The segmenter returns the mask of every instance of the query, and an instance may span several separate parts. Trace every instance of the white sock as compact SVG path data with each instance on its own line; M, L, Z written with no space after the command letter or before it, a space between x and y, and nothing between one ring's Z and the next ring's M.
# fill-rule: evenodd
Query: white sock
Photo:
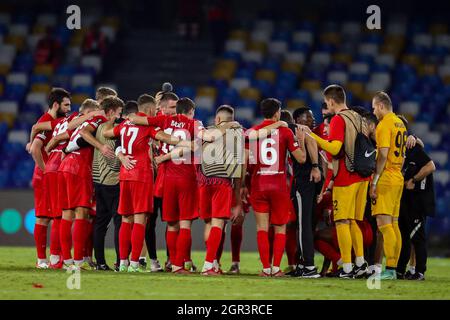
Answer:
M304 267L304 265L300 264L297 266L301 269L305 268Z
M233 266L237 266L239 269L240 263L240 262L233 261L232 264Z
M218 261L215 259L213 262L214 267L215 269L219 269L220 267Z
M46 259L38 259L38 264L48 263L48 260Z
M415 273L415 266L409 266L409 270L412 275L416 274Z
M263 272L267 274L271 274L271 268L263 268Z
M74 263L73 259L67 259L69 260L64 260L64 264L68 265L72 265Z
M139 267L139 261L135 262L137 261L130 261L130 263L131 267L135 268Z
M50 263L54 265L58 263L60 260L60 256L58 255L50 255Z
M355 262L355 263L357 267L361 267L365 262L363 255L362 257L356 257Z
M380 264L376 264L374 267L375 273L377 274L381 274L382 270L382 265Z
M214 267L214 263L209 262L205 261L203 267L202 272L212 269Z
M128 266L128 260L120 260L120 266Z
M315 266L306 266L305 268L310 271L314 270L315 268Z
M343 263L343 269L345 273L349 273L351 272L353 268L352 267L352 263Z
M368 265L368 272L371 273L375 270L375 266L374 265L370 265L369 267Z
M78 266L83 265L81 264L85 261L83 260L74 260L74 264Z
M342 258L341 260L340 258L337 262L338 267L339 266L342 266L343 264Z
M280 271L280 268L278 267L274 267L276 266L272 267L272 274L275 274Z

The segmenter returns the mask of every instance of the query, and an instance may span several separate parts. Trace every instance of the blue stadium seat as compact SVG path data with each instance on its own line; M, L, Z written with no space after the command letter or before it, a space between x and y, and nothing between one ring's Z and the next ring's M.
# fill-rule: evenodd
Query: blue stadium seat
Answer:
M30 85L37 83L48 83L49 81L49 80L48 76L41 74L32 74L30 78Z
M8 186L9 180L9 173L10 173L8 169L2 169L0 166L0 189L6 188Z
M219 91L219 95L217 100L217 104L220 105L224 104L235 105L236 102L239 96L238 92L235 89L231 88L227 88Z
M240 78L253 79L253 71L248 69L241 68L236 71L235 78Z
M20 84L7 84L5 90L5 92L4 97L9 100L12 100L21 101L24 97L27 91L27 86Z
M223 59L239 61L241 60L241 54L239 52L227 51L223 53L222 57Z
M256 79L251 82L251 86L259 90L261 93L263 97L268 97L272 96L273 92L273 85L269 82L265 80Z
M196 94L196 90L194 87L188 86L178 86L180 87L176 87L175 90L176 94L180 97L187 97L193 100L194 99Z

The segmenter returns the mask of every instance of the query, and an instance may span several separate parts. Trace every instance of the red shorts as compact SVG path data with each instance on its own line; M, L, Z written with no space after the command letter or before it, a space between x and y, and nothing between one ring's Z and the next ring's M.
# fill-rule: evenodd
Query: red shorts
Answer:
M48 218L52 216L48 209L47 199L46 195L45 186L42 178L39 182L35 181L33 184L34 195L35 209L35 216L38 217L44 217Z
M199 187L199 211L201 219L221 218L225 219L229 219L231 214L232 198L233 190L230 185L220 184L215 184L213 185L203 185Z
M163 193L163 209L162 220L169 222L175 222L183 220L195 220L198 216L198 189L196 180L189 180L181 178L171 178L165 178Z
M292 205L290 197L289 192L285 191L277 191L252 191L251 196L251 204L255 212L262 213L269 213L270 217L270 224L278 225L282 225L286 224L289 220L290 214L292 210Z
M59 184L58 179L58 171L51 171L53 172L48 172L44 174L44 187L46 194L46 200L48 209L51 217L54 218L58 218L62 216L62 211L59 199L58 193L58 189Z
M118 213L122 215L128 215L142 213L153 213L153 182L130 181L126 180L120 180L120 195L119 202Z
M65 172L61 172L59 180L59 188L61 197L60 198L61 200L60 204L62 209L73 209L79 207L91 208L93 201L93 184L92 179L90 179Z

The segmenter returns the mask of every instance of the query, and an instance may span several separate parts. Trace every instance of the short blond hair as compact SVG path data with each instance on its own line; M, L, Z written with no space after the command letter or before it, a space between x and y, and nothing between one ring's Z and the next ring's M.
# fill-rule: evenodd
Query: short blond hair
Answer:
M96 94L95 99L98 100L102 100L109 96L112 96L116 97L118 96L117 92L113 89L108 87L100 87L96 90Z
M99 109L100 107L99 103L95 100L91 99L88 99L84 100L80 107L80 112L82 112L88 109L92 110Z

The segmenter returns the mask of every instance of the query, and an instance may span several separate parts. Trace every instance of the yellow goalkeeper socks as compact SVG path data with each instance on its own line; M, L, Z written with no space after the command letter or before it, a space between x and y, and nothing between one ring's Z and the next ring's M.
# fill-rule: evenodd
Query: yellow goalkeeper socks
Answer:
M356 221L351 219L350 228L352 243L352 245L355 253L357 266L360 267L364 262L364 249L363 236L361 231Z
M340 250L342 263L346 264L351 263L352 238L351 237L350 227L349 224L337 224L336 227L338 242Z
M396 262L395 264L397 265L400 255L402 247L402 238L398 223L398 221L394 221L393 224L394 234L395 232L396 238L396 243L395 252Z
M383 241L384 251L386 258L386 267L393 268L397 267L396 266L396 253L395 251L397 243L396 235L393 227L392 224L388 224L380 226L379 225L379 229L383 236Z

